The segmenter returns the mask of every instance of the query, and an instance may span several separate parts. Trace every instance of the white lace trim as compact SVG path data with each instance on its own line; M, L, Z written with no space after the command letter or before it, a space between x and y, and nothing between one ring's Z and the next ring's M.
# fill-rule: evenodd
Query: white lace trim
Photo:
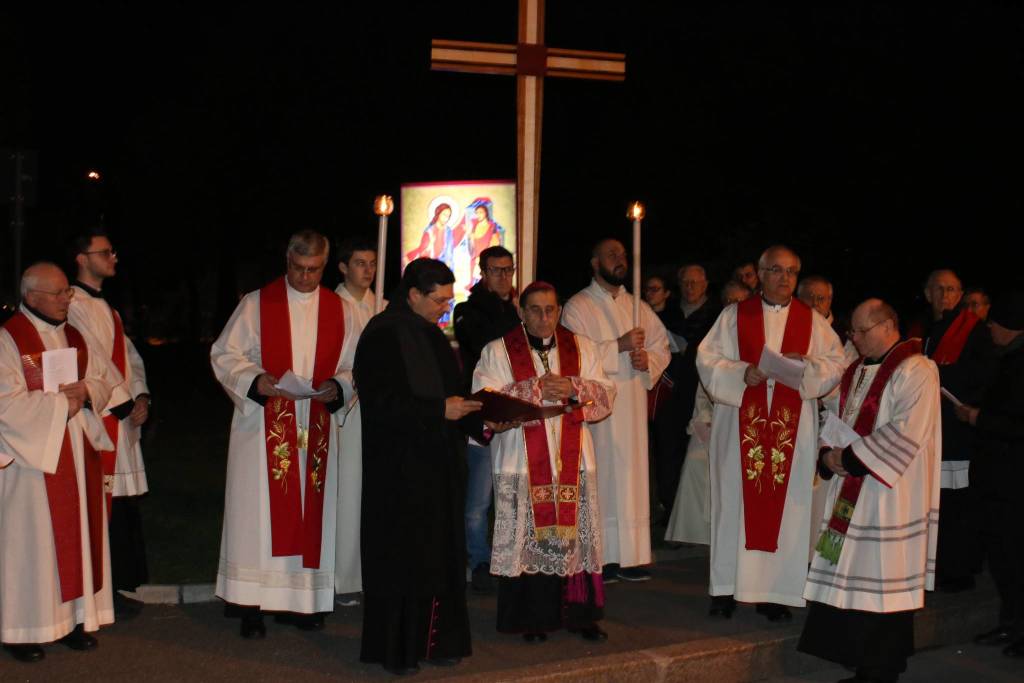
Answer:
M241 566L230 562L222 556L220 560L219 573L230 581L257 584L264 588L283 588L301 590L316 590L333 589L334 581L333 572L329 571L309 569L303 569L295 571L278 571Z
M596 473L581 471L577 517L577 537L570 540L556 538L540 540L536 538L532 506L530 502L528 475L524 473L494 473L495 522L490 570L493 574L512 577L540 573L549 575L568 576L582 571L597 573L601 571L601 521L597 499Z

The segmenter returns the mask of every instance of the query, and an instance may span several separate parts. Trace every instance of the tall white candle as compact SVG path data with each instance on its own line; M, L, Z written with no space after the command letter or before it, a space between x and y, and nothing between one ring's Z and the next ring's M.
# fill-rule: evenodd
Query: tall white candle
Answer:
M386 256L388 219L394 208L393 198L385 194L375 198L374 211L379 217L377 255L377 263L375 287L375 314L380 313L384 307L384 283Z
M641 268L641 223L645 213L644 205L639 202L634 202L627 217L633 218L632 270L633 274L633 322L634 328L640 327Z

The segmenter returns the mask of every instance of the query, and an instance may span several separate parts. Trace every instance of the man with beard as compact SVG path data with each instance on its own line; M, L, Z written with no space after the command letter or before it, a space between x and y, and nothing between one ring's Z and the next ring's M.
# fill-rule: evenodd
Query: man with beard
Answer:
M640 303L640 326L633 325L633 296L623 288L629 272L625 247L616 239L602 239L592 250L591 266L593 274L592 284L573 296L564 306L563 325L577 334L588 337L596 343L604 372L616 385L616 407L610 418L592 426L597 463L599 497L604 527L604 575L606 582L648 580L651 574L639 567L651 563L647 428L647 391L653 388L671 359L667 332L657 316L645 302Z
M802 607L811 522L809 514L817 449L817 400L835 387L844 369L842 343L825 320L793 296L801 265L799 257L785 246L772 246L759 259L762 293L724 310L698 349L697 369L714 406L709 454L711 474L712 524L710 591L712 616L731 617L736 600L757 603L757 611L773 622L792 619L788 606ZM771 378L760 369L760 360L766 348L803 363L798 382L792 387Z

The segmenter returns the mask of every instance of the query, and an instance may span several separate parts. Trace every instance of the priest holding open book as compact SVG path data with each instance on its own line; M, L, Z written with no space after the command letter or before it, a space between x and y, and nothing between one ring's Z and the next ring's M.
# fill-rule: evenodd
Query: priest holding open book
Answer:
M554 287L537 281L522 291L519 302L523 324L485 346L473 378L473 390L491 389L541 407L563 406L555 416L511 426L506 422L499 425L492 442L495 504L495 523L490 572L498 576L497 629L503 633L521 633L527 642L543 642L547 632L564 627L590 641L605 640L606 634L596 625L603 611L601 532L594 448L587 423L601 421L611 413L616 387L605 375L594 343L558 324L561 310Z

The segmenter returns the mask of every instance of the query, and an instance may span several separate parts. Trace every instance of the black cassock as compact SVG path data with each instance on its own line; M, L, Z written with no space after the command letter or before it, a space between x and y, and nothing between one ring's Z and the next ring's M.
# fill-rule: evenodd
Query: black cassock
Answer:
M466 558L463 515L466 482L465 433L482 438L482 421L472 414L458 423L444 419L446 397L460 394L460 376L454 353L441 331L410 310L402 294L381 314L372 318L359 339L354 364L354 376L361 403L363 470L361 544L364 608L361 660L395 668L410 667L425 659L462 657L471 654L465 587Z

